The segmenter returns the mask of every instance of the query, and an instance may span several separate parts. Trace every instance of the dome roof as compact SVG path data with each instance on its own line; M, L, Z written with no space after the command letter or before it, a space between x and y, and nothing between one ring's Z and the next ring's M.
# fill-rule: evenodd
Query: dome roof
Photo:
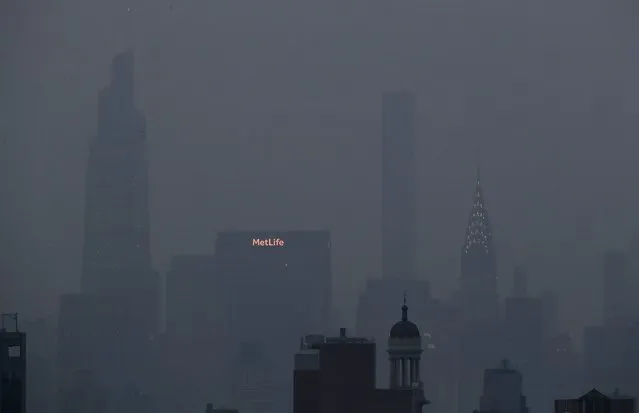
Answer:
M416 324L408 320L407 314L408 308L405 302L402 308L402 319L393 325L390 331L390 338L420 338L421 336L420 332Z

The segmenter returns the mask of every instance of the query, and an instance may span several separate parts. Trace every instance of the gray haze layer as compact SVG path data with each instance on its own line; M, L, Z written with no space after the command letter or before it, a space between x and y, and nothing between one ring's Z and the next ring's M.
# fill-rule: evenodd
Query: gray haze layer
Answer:
M212 252L215 231L236 228L329 228L333 233L335 292L340 316L351 315L364 278L379 275L380 235L380 97L383 90L409 89L417 93L419 102L418 165L419 267L421 275L432 281L435 295L444 296L457 284L459 251L470 206L476 163L481 164L486 200L493 222L502 280L508 279L513 264L528 264L533 289L556 288L565 307L579 303L579 311L563 312L570 330L598 314L601 251L626 244L633 229L639 226L638 105L637 8L627 0L512 1L508 0L346 1L86 0L3 0L0 4L0 125L2 173L2 297L5 307L32 314L54 311L58 293L79 289L84 180L89 138L96 133L97 91L108 82L110 57L131 46L137 55L137 104L147 116L151 172L152 251L156 267L164 271L172 254L183 252Z

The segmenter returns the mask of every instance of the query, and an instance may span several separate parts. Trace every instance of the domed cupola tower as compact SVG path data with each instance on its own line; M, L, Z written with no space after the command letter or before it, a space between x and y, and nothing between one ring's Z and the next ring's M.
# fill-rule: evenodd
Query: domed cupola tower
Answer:
M421 335L417 325L408 320L408 308L406 302L406 297L404 294L404 303L402 307L402 316L401 320L394 324L390 331L390 335L388 341L388 350L390 366L390 388L412 388L421 383L420 374L420 365L421 355L423 351Z

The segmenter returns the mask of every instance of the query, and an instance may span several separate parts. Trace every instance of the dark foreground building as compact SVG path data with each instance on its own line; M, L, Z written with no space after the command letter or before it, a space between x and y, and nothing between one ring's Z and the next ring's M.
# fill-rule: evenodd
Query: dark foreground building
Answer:
M24 413L26 410L26 334L18 330L18 314L1 314L0 337L0 413ZM10 326L11 323L14 327Z
M554 408L555 413L635 413L636 405L636 399L632 397L622 396L617 392L612 395L606 395L593 388L591 391L576 399L572 399L556 400Z
M393 326L389 337L390 389L379 389L375 387L375 360L376 346L374 341L365 338L347 337L345 329L341 328L339 337L327 337L319 335L310 335L302 338L299 352L295 356L294 385L294 413L418 413L429 402L424 398L423 387L419 374L419 363L421 352L421 339L418 327L407 319L407 306L403 306L403 319Z

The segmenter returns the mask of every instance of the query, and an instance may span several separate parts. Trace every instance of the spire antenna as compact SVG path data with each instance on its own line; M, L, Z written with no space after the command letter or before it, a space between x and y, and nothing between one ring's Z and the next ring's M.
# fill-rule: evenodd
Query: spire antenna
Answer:
M407 302L406 297L406 292L404 292L404 296L402 310L402 321L407 321L408 319L407 314L408 308L406 302Z

